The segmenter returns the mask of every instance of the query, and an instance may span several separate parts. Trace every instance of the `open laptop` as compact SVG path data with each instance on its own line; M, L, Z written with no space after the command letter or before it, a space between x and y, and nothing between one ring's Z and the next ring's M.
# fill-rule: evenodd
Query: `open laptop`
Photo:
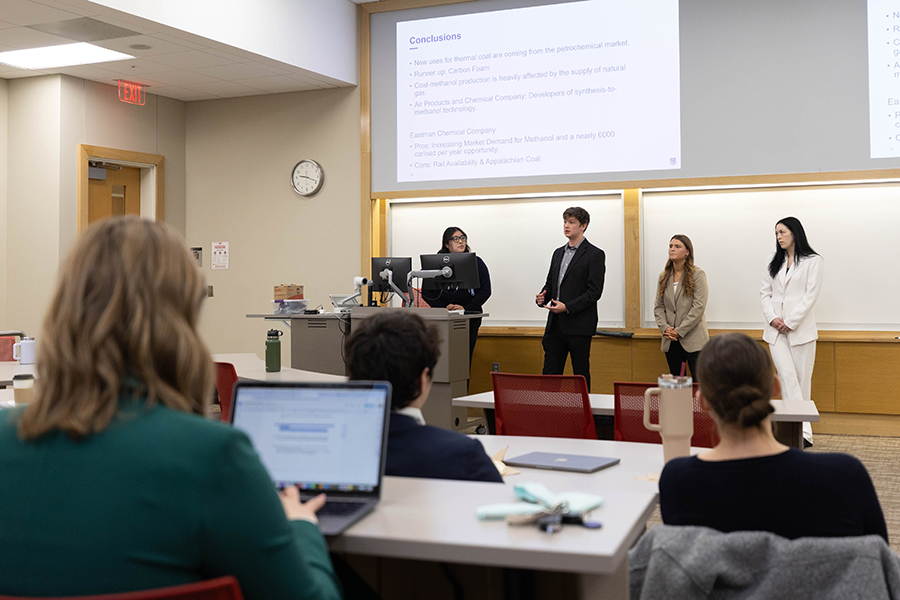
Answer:
M327 494L327 503L317 514L320 530L325 535L337 535L372 510L379 499L384 472L392 387L386 382L294 383L271 383L240 381L234 385L231 423L246 433L277 486L297 485L303 502L323 492Z
M532 452L524 455L504 460L505 464L510 466L590 473L618 464L621 459L592 456L542 452Z

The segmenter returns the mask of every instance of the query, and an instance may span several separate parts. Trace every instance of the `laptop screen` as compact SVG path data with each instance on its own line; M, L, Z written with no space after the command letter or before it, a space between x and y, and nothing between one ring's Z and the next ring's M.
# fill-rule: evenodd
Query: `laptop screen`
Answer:
M293 383L273 384L238 382L235 386L232 416L232 424L249 436L262 462L278 485L296 484L301 490L339 492L372 492L379 485L382 474L390 400L390 385L386 383L354 382L329 384L317 383Z

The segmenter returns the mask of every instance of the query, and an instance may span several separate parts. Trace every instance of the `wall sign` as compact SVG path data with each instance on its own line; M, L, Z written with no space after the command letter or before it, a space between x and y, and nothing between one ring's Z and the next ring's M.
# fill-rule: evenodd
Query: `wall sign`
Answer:
M146 97L146 87L141 84L122 80L118 80L118 93L120 101L127 103L139 105L145 105Z

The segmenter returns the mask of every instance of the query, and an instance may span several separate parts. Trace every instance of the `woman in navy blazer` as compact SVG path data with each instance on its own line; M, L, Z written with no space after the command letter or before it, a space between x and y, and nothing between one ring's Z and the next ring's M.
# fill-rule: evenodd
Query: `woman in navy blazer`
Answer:
M811 401L811 381L815 357L817 326L813 309L820 293L825 262L809 245L803 226L796 217L786 217L776 223L776 251L768 266L762 282L761 297L761 306L766 321L763 338L770 345L771 355L781 381L783 399ZM807 443L812 444L812 432L809 423L803 423L803 435Z

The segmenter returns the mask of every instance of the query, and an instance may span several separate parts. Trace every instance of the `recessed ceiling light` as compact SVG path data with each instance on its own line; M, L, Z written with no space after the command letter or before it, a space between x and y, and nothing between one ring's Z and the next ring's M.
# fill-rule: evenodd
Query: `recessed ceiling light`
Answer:
M73 43L46 47L0 52L0 63L23 69L33 70L89 64L134 58L133 56L86 43Z
M144 44L133 44L135 45L130 45L129 48L136 50L147 50L152 49L152 47L148 45Z

